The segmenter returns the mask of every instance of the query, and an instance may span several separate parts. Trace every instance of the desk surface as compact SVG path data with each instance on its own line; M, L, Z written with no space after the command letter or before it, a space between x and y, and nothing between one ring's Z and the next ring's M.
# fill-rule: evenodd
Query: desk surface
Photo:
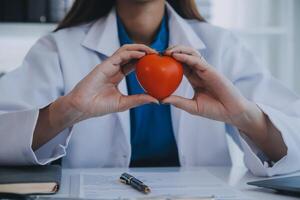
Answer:
M232 167L234 168L226 167L199 167L195 168L187 168L183 170L188 170L195 171L204 169L208 171L213 175L217 177L235 189L241 192L246 195L252 199L275 200L284 200L284 199L288 200L299 199L299 197L286 196L276 193L271 190L259 188L245 184L249 181L264 179L265 178L261 178L255 177L246 169L241 167ZM124 170L117 168L100 168L98 169L63 169L63 182L65 178L65 174L76 174L93 172L94 173L103 173L107 171L111 172L113 171L120 172ZM129 169L132 171L151 172L159 172L171 170L174 170L174 168L137 168L133 169ZM65 188L67 186L61 185Z

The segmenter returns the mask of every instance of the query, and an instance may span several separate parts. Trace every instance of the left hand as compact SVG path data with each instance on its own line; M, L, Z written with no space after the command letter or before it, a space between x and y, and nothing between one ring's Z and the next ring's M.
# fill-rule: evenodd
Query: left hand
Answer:
M184 73L190 83L194 89L195 93L193 99L188 99L177 96L170 96L163 100L163 103L169 103L192 114L232 124L240 127L243 120L247 115L249 108L257 107L253 102L248 101L226 77L217 71L214 67L210 66L202 56L195 50L189 47L180 46L176 46L166 50L165 54L173 57L177 60L184 64Z
M173 57L184 64L184 73L187 78L194 89L195 93L193 99L188 99L177 96L170 96L163 100L163 103L169 103L190 113L208 118L225 122L235 126L246 135L272 160L277 161L287 154L287 149L280 132L272 123L270 120L256 104L246 99L228 79L207 63L203 57L195 50L189 47L175 46L175 47L168 49L165 54Z

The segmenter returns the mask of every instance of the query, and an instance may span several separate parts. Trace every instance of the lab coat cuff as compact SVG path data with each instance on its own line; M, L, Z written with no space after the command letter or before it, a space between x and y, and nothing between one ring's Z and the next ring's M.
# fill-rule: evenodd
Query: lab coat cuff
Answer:
M244 147L246 145L251 149L251 153L257 156L261 162L265 165L269 166L273 166L274 164L274 163L260 148L259 149L255 143L253 143L251 139L247 137L247 135L240 131L239 137L241 142L242 147Z
M1 138L6 142L1 143L0 150L0 165L29 165L33 164L35 160L35 156L33 152L31 147L32 143L33 134L38 117L39 111L37 110L25 110L21 111L2 113L0 116L0 132Z
M279 111L269 106L263 105L265 104L257 104L260 108L269 118L273 124L281 133L283 139L288 149L287 154L278 161L277 162L273 162L267 158L259 148L254 144L246 137L240 134L241 147L242 146L244 153L244 160L246 165L250 170L254 174L258 176L271 176L289 173L295 171L300 170L299 164L300 162L300 156L296 153L300 150L295 143L292 138L296 136L295 129L291 128L289 122L291 121L290 117Z
M72 135L72 131L73 127L66 129L58 134L55 138L52 139L47 143L34 152L34 159L35 163L39 165L43 165L48 164L65 156L66 154L66 150Z
M17 148L21 148L20 151L22 151L23 158L26 159L25 163L21 163L19 164L32 165L32 164L39 165L45 165L66 155L66 148L68 144L71 137L71 129L66 129L36 151L33 151L32 146L33 136L34 132L37 122L39 114L39 110L32 110L28 112L27 116L21 119L23 126L21 130L23 134L19 134L20 138L19 139L23 145L13 145ZM12 162L15 163L15 161Z

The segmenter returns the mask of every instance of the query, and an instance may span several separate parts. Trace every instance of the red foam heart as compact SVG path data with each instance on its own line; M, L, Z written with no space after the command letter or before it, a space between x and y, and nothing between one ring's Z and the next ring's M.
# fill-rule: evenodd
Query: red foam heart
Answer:
M178 87L182 80L183 76L183 68L182 64L173 58L169 56L164 56L157 54L150 54L143 57L137 62L136 67L136 72L137 78L140 84L145 91L150 95L154 97L159 100L162 100L167 97L171 95Z

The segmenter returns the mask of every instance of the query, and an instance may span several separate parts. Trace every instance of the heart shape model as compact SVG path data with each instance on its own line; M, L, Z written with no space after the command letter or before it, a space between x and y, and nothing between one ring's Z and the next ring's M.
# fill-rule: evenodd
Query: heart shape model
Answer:
M137 78L140 84L145 91L145 92L159 100L162 100L167 97L171 95L177 88L181 82L183 75L183 68L182 64L173 58L169 56L165 56L157 54L148 54L139 60L136 65L136 72Z

